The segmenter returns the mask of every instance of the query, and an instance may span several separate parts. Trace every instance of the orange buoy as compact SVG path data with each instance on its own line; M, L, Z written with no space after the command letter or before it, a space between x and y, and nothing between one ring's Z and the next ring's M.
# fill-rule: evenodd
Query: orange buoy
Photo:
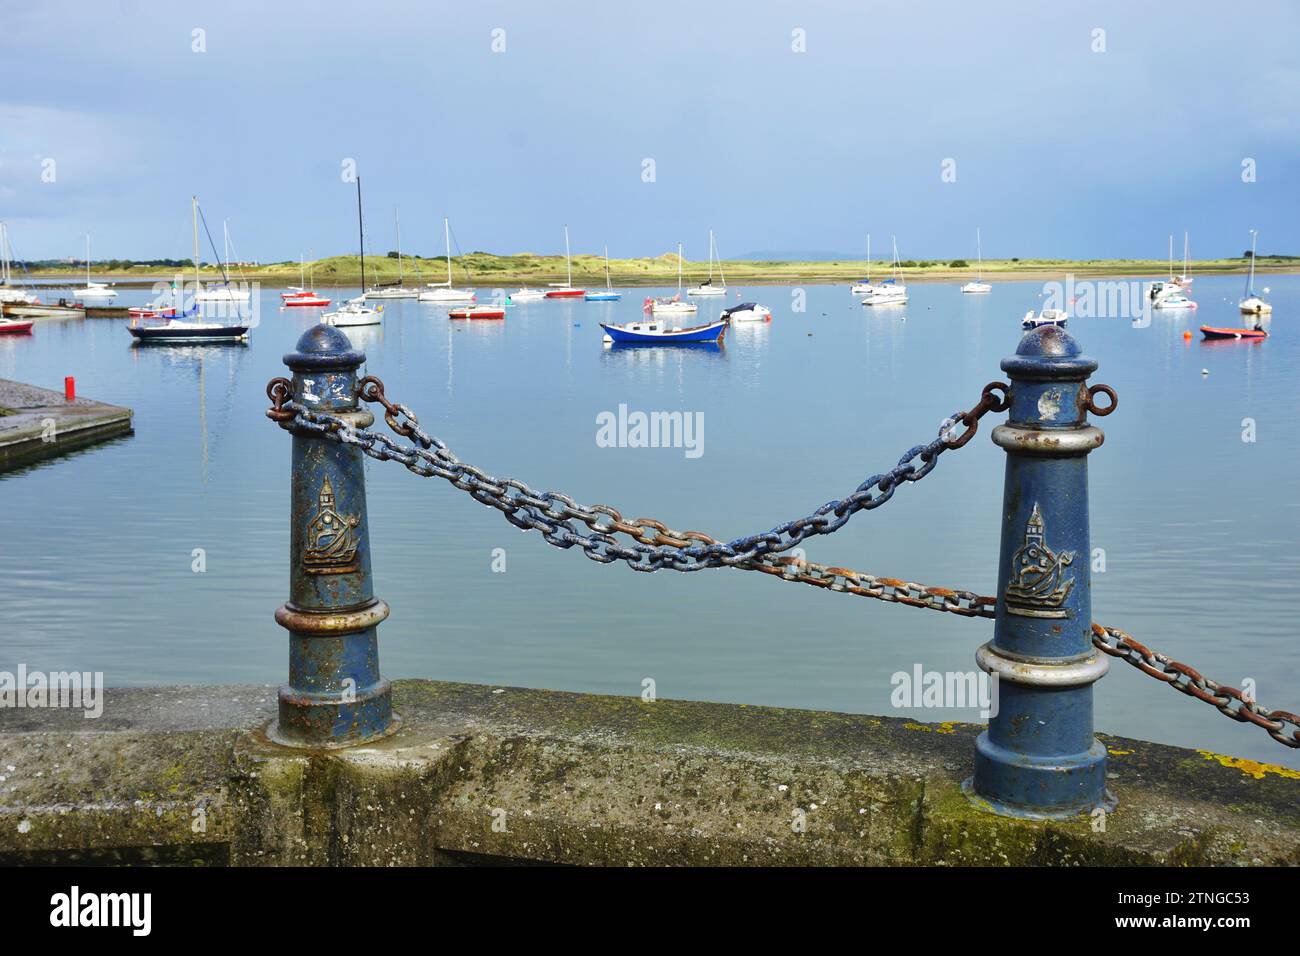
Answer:
M1190 340L1194 337L1190 330L1185 330L1183 333L1184 340Z

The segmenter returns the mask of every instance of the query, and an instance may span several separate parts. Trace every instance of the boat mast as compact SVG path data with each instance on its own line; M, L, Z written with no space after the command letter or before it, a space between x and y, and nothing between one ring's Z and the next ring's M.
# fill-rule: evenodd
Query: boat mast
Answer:
M404 277L402 267L401 245L400 234L400 217L398 208L395 206L395 219L399 268L399 288L404 288Z
M1253 286L1253 280L1255 269L1255 261L1257 232L1253 228L1251 231L1252 239L1251 258L1248 275L1246 293L1246 297L1248 298L1254 295Z
M1185 282L1188 277L1188 234L1185 230L1184 239L1184 269L1182 278Z
M607 285L607 291L612 291L612 282L610 276L608 261L608 248L606 244L604 248L605 266Z
M899 261L897 250L896 236L891 236L893 251L893 261L892 265L895 284L897 284L898 277Z
M570 251L569 234L567 224L565 224L564 229L565 237L566 259L567 283L567 287L572 288L572 277Z
M713 259L714 237L711 228L709 231L709 269L708 280L710 285L712 283L713 273Z
M717 260L718 270L723 291L725 292L726 288L725 278L725 274L723 270L723 266L720 254L716 249L716 240L714 240L714 250Z
M1173 279L1173 245L1172 243L1173 237L1171 233L1169 236L1168 252L1169 258L1169 280L1172 285Z
M357 197L360 252L361 282L362 297L364 297L366 287L365 282L364 232L362 216L361 183L361 178L358 174L357 179Z
M223 218L223 241L226 278L226 283L228 286L228 274L230 270L228 220Z
M199 268L199 244L197 226L197 197L192 195L192 217L194 252L194 259L196 282L195 296L196 306L198 301L198 296L201 290Z
M866 281L869 286L870 282L871 247L870 233L867 236L867 251L866 274Z
M980 227L977 226L977 281L982 282L982 248Z
M683 268L682 245L679 241L679 279L678 294L680 295L682 288L682 272Z
M450 290L452 283L452 269L450 251L449 226L449 219L445 216L444 221L445 244L447 260L447 270L448 274L447 285Z
M87 279L87 288L89 289L91 285L90 252L90 234L86 233L86 257ZM197 247L197 239L196 241L196 249Z

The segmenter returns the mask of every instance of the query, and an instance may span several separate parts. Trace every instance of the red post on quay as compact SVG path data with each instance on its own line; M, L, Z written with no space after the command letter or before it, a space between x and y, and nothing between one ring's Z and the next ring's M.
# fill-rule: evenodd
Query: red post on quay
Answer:
M69 402L74 401L76 397L75 390L75 378L72 376L66 376L64 381L65 387L65 400Z

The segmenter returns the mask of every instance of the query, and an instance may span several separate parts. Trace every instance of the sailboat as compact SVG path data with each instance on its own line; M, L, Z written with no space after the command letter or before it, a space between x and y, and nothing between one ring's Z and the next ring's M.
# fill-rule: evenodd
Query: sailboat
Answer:
M962 285L960 291L964 293L973 293L978 294L991 292L991 284L982 281L982 250L980 230L977 226L977 276L975 280Z
M10 248L7 223L0 222L0 303L25 305L34 303L35 299L31 294L12 285L12 253Z
M553 283L547 284L551 286L545 294L546 298L563 298L580 297L585 295L585 289L573 288L569 236L567 223L564 227L565 241L565 250L567 280L565 284Z
M453 287L452 278L452 264L450 251L449 220L444 217L444 229L447 265L447 281L443 283L428 283L418 294L418 301L422 302L443 303L453 303L472 302L476 299L474 290L458 290Z
M1257 239L1257 231L1252 229L1251 233L1252 239L1251 258L1245 292L1245 297L1240 301L1239 306L1241 313L1258 315L1271 314L1273 307L1254 291L1253 280L1254 280ZM1268 292L1267 287L1264 292Z
M682 299L682 275L683 265L682 246L679 242L678 257L679 263L678 290L675 296L663 298L646 298L642 311L655 315L677 315L692 314L697 312L696 304Z
M524 302L538 301L546 298L546 294L543 290L525 287L521 287L508 295L506 304L513 305Z
M230 238L227 220L223 220L223 257L224 261L223 274L223 281L221 285L211 284L206 289L200 289L195 297L197 302L247 302L250 298L250 291L246 288L231 288L229 279L230 267Z
M76 289L71 292L73 296L84 300L103 299L111 300L117 296L117 292L108 285L103 283L96 283L91 281L90 242L90 235L86 234L86 287L82 289Z
M865 278L851 286L851 293L867 295L873 293L875 289L870 280L871 248L870 234L868 234L866 245L866 273Z
M139 318L133 319L127 331L140 343L174 344L244 340L248 337L249 327L244 324L230 324L201 321L200 308L196 302L194 306L180 315L170 316L162 325L147 325ZM198 210L197 197L192 197L192 215L194 250L195 284L196 295L201 289L199 271ZM198 321L188 321L192 317Z
M307 285L305 261L305 257L300 256L300 286L291 288L280 293L283 307L321 308L329 305L331 300L319 295L313 290L314 284L314 259L313 262L311 284Z
M1182 277L1175 278L1173 272L1173 234L1169 235L1169 277L1166 282L1154 282L1149 293L1153 308L1162 309L1196 309L1196 303L1190 300L1186 294L1186 288L1191 284L1186 275L1187 236L1185 232L1185 250L1184 273Z
M382 322L382 307L372 308L365 304L365 292L356 297L346 300L336 311L322 314L321 322L338 327L347 327L377 325ZM362 216L361 177L357 175L357 204L359 235L361 276L361 289L365 289L364 229Z
M893 241L893 278L886 280L877 286L873 290L863 301L863 306L892 305L899 305L906 304L908 300L906 286L898 282L898 271L900 264L897 248L896 237L891 237Z
M404 279L401 248L399 211L395 207L395 224L396 228L399 275L396 285L383 285L377 282L372 288L366 291L364 298L399 299L410 299L418 297L419 291L415 289L409 289L404 286Z
M715 242L714 233L710 229L709 234L709 278L694 288L687 290L687 295L694 296L722 296L726 294L725 276L722 271L720 256L718 260L718 266L721 286L713 286L713 267L715 255Z
M605 269L606 279L606 289L586 292L585 297L586 301L616 301L621 299L621 293L613 289L610 274L608 260L608 247L606 246L604 250Z

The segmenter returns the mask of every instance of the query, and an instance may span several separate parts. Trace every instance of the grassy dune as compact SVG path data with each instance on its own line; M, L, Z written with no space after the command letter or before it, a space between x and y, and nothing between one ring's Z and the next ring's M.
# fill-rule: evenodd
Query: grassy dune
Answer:
M535 286L566 280L563 256L506 255L475 252L452 258L455 284L488 287L525 284ZM982 270L987 277L1009 281L1060 278L1067 273L1094 278L1110 276L1159 276L1167 273L1168 260L1084 260L1026 259L1022 260L985 260ZM798 282L849 282L863 275L865 263L860 260L802 262L748 261L723 262L728 285ZM669 252L655 258L611 259L609 265L614 284L622 286L677 284L677 256ZM354 255L320 259L311 266L315 285L324 288L337 284L357 284L360 279L360 259ZM954 266L951 261L905 264L900 273L909 281L962 281L975 275L974 264ZM282 262L234 271L232 277L285 285L298 284L299 263ZM446 280L446 260L402 258L406 285ZM590 286L604 283L604 259L599 255L573 255L574 284ZM136 266L126 269L94 268L95 274L141 280L171 279L176 271L152 266ZM1191 275L1244 273L1249 260L1238 258L1191 262ZM396 258L366 256L366 282L393 282L399 277ZM1258 272L1300 272L1300 256L1259 256L1256 267ZM691 284L707 276L708 262L685 261L685 280ZM32 273L34 278L84 274L83 266ZM874 262L872 275L886 278L887 263ZM202 276L220 278L219 270L204 267Z

